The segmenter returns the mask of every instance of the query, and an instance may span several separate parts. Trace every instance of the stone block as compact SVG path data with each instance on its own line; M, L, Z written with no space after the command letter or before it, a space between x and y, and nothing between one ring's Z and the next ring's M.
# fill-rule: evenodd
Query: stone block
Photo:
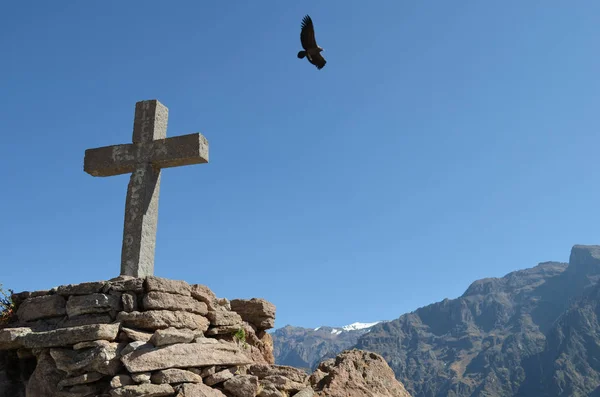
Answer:
M151 382L155 384L161 384L166 383L170 384L181 383L202 383L202 377L189 371L175 368L169 368L171 369L160 370L152 374L151 378Z
M243 320L240 315L235 312L229 311L209 311L206 317L210 320L210 324L214 326L228 326L237 325L241 326Z
M39 319L63 316L67 313L65 308L66 304L64 297L57 295L44 295L46 296L34 297L25 299L17 309L17 316L20 321L33 321Z
M148 276L145 280L145 288L146 292L154 291L171 293L186 296L191 296L191 287L187 282L179 280L174 280L152 276Z
M121 322L127 327L132 327L147 330L153 330L171 327L180 328L186 328L195 330L206 331L209 325L209 321L204 316L182 311L153 310L144 312L130 312L132 313L120 312L117 316L117 320Z
M202 315L206 315L208 311L207 305L203 302L197 300L190 296L183 296L165 292L151 291L144 296L143 301L144 308L147 310L163 310L182 311L186 311Z
M116 375L122 367L119 358L120 346L116 343L112 343L107 346L101 346L92 349L74 350L67 348L54 348L50 349L50 354L54 360L58 369L69 374L77 374L83 372L97 372L106 375Z
M21 348L23 346L21 341L24 336L32 332L31 328L23 327L21 328L8 328L0 329L0 350L8 350Z
M78 284L71 284L59 286L56 290L57 294L65 296L74 295L86 295L100 292L105 285L105 281L97 281L95 282L86 282Z
M67 315L71 318L79 315L104 313L112 311L118 311L122 308L119 296L98 293L86 295L79 295L71 296L68 300L66 306Z
M213 340L207 338L205 343L199 343L177 344L148 350L136 351L123 356L121 360L129 372L135 373L136 372L153 371L170 368L204 367L214 365L223 365L230 366L252 364L251 360L237 347L231 344L223 343Z
M149 342L157 347L180 343L190 343L195 339L196 335L194 332L188 329L179 329L170 327L170 328L156 330L153 335Z
M269 329L274 327L276 306L264 299L253 298L249 300L241 299L235 299L230 302L232 310L240 315L243 320L256 326L260 330Z
M151 332L146 332L138 330L122 327L121 330L124 334L125 333L130 340L137 341L148 342L153 335L153 333Z
M19 339L24 347L29 348L41 348L65 346L70 346L81 342L99 340L103 340L114 341L119 331L119 324L94 324L75 327L65 328L50 331L40 332L32 332L22 335Z

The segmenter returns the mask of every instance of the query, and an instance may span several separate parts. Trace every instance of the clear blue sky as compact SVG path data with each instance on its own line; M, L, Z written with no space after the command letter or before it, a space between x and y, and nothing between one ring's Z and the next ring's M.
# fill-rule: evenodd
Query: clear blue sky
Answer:
M262 1L247 2L153 1L35 1L5 2L0 9L0 178L2 182L0 236L0 283L19 291L116 277L119 269L125 196L129 175L97 179L83 172L84 149L130 142L135 101L157 98L170 109L168 136L202 132L210 142L210 163L162 171L155 275L209 285L221 298L264 297L277 305L277 327L289 324L311 327L391 319L429 303L459 296L474 279L506 274L548 260L567 261L572 245L600 243L600 4L597 0L565 1ZM310 13L328 64L320 71L297 56L301 18Z

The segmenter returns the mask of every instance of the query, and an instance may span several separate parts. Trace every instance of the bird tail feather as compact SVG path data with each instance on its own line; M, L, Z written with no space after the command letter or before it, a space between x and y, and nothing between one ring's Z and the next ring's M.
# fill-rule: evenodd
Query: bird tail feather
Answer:
M303 50L298 52L297 56L299 59L303 59L306 55L306 51Z

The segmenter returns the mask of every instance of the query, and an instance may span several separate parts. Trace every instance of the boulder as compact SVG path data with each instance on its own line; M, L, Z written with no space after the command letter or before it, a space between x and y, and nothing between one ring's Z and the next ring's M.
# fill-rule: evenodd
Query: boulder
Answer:
M241 299L235 299L231 301L231 310L239 314L243 320L248 322L256 326L258 330L266 330L274 327L276 306L264 299L257 298L253 298L249 300Z
M332 365L320 365L318 370L327 373L319 383L311 385L315 391L317 396L328 397L362 397L375 395L382 397L411 397L402 384L396 380L393 372L386 362L380 355L366 351L354 349L345 351L338 355ZM311 376L311 380L316 378Z

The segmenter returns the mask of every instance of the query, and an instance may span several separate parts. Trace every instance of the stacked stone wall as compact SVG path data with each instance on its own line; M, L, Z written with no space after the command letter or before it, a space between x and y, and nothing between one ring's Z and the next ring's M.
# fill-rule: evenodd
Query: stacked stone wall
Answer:
M307 388L308 375L294 368L273 366L272 339L266 331L274 326L275 306L262 299L219 299L207 286L155 277L138 278L120 277L112 280L60 286L47 291L23 292L12 295L17 315L0 332L0 366L0 396L54 397L119 396L237 396L241 397L293 395Z

